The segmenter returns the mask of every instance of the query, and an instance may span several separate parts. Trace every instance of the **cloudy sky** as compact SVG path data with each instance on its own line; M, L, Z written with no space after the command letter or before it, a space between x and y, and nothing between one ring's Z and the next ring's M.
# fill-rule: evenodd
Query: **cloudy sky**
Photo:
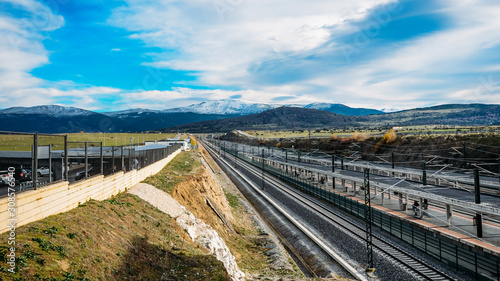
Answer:
M0 0L0 108L49 104L66 105L101 111L141 108L162 109L187 105L208 100L231 99L268 103L300 103L323 102L342 103L350 106L382 109L395 108L400 109L450 103L500 103L500 2L496 0L349 0L156 0L110 0Z

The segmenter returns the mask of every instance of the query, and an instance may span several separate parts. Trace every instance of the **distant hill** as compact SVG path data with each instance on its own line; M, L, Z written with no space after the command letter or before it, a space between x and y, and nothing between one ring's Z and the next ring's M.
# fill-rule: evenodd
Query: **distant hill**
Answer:
M420 108L391 113L385 113L362 116L352 116L340 115L326 111L301 108L282 107L257 114L228 119L199 122L165 129L166 132L174 131L205 132L225 132L238 129L243 130L257 129L262 130L289 130L327 128L364 127L384 127L418 125L459 125L463 126L474 125L492 125L500 123L500 105L472 104L450 104L424 108Z
M357 116L362 116L366 115L379 114L384 113L381 111L373 109L361 108L353 108L346 106L342 104L320 103L314 103L303 106L303 108L314 109L322 110L331 112L342 115Z
M89 116L97 113L91 111L73 107L66 106L52 105L41 105L43 106L23 107L13 107L1 110L0 109L0 114L13 114L18 115L23 114L34 115L32 114L44 115L58 118L59 117L84 116Z
M261 113L226 119L206 121L183 125L162 130L166 132L188 131L193 133L202 132L227 132L235 129L248 130L252 129L269 130L285 129L290 130L314 128L337 127L348 127L357 125L352 116L339 115L334 113L320 110L291 107L280 107L275 109L269 110Z
M229 114L225 115L219 114L200 114L188 112L173 113L157 112L137 112L133 113L129 113L125 115L120 115L113 118L121 124L120 131L141 131L156 130L168 127L209 120L214 120L239 116L240 115L233 115Z
M52 134L55 133L73 133L82 131L87 132L129 132L154 130L183 124L215 119L235 117L239 115L226 115L183 113L165 113L157 111L126 111L116 114L103 114L72 107L68 107L53 105L48 106L22 107L11 108L0 110L0 131L33 132Z
M424 108L419 108L390 113L376 115L364 116L356 118L360 125L367 126L394 126L399 125L403 126L416 125L459 125L463 126L474 125L491 125L500 122L500 105L490 104L448 104Z
M0 113L0 130L5 131L40 133L45 133L49 134L56 133L74 133L82 131L87 132L99 132L103 131L110 132L116 132L115 128L121 127L121 124L116 124L117 120L114 120L104 115L96 113L86 115L66 116L52 116L44 114L10 114Z

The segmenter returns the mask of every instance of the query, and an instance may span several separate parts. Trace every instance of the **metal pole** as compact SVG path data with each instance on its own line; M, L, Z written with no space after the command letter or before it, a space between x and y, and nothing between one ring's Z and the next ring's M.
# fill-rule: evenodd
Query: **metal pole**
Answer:
M37 189L38 177L38 133L36 133L34 134L33 153L33 168L32 175L33 183L33 187L35 190Z
M121 170L124 170L124 151L123 146L121 146ZM122 171L124 172L126 171Z
M393 170L395 166L394 165L394 161L395 163L394 158L394 152L391 152L391 158L392 168Z
M335 172L335 155L332 155L332 172Z
M344 159L342 154L341 157L341 170L344 170Z
M112 174L116 173L115 172L115 148L116 147L112 146Z
M285 151L285 162L288 163L288 151ZM499 161L499 168L500 166L500 159Z
M104 168L103 159L104 161L103 156L103 144L101 141L100 146L100 172L103 176L104 175L104 171L103 170Z
M309 135L308 148L309 154L311 151L311 132L309 129L308 133L309 131Z
M238 150L238 146L239 145L235 144L236 149L235 151L234 158L235 164L235 168L237 168L237 164Z
M266 189L265 188L264 172L264 149L262 149L262 190Z
M132 170L132 151L131 153L132 149L130 148L128 149L129 153L128 154L129 158L128 169L129 171ZM135 156L135 152L134 150L134 154Z
M422 181L423 185L427 185L426 167L426 162L424 161L422 161Z
M69 162L68 151L69 153L68 146L68 137L66 134L64 137L64 153L65 157L64 164L64 176L65 180L69 182Z
M466 152L466 144L467 143L463 142L463 156L464 162L463 166L464 164L464 169L468 168L467 167L467 162L466 157L467 159Z
M85 142L85 179L89 178L88 177L88 142Z
M367 265L366 272L374 272L373 256L372 233L372 223L371 200L370 188L369 175L369 169L365 168L364 171L364 181L365 201L365 205L364 214L366 230L367 255Z
M48 149L49 165L49 183L52 182L52 167L51 150L51 146L49 143Z
M481 204L481 188L479 182L479 170L478 168L474 168L474 189L476 200L476 204ZM483 223L482 216L480 213L476 213L476 219L477 237L482 238L483 236Z
M475 203L477 204L481 204L480 191L480 185L479 172L478 168L474 168L474 177L475 197ZM482 224L482 214L480 213L476 213L476 219L477 235L478 239L483 237Z

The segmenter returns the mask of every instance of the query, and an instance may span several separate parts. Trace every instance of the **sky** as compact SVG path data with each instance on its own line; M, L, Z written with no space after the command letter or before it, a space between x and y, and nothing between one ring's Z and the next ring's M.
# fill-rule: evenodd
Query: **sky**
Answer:
M500 2L496 0L352 0L348 1L332 0L124 0L0 0L0 108L53 104L77 107L101 112L137 108L160 109L184 106L209 100L236 99L249 102L284 104L306 104L316 102L340 103L353 107L363 107L388 110L422 107L451 103L500 103Z

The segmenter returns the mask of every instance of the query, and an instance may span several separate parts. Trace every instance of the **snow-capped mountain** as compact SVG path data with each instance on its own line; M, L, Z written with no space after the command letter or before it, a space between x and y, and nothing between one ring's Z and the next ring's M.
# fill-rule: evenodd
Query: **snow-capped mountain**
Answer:
M373 114L380 114L384 112L377 110L373 109L361 108L352 108L342 104L322 103L312 103L304 106L302 107L304 108L322 110L332 112L337 114L355 116L361 116Z
M229 114L246 115L258 113L275 108L282 105L263 104L255 103L249 103L237 100L219 100L217 101L211 101L203 102L198 104L194 104L184 107L175 108L163 110L163 112L168 113L190 112L200 114L222 114L226 115Z
M139 108L134 108L136 109L131 109L119 111L109 112L103 112L102 114L112 117L116 117L129 114L133 114L152 113L158 113L161 111L159 110L155 110Z
M105 114L111 117L116 117L120 118L131 115L137 116L144 113L191 113L200 114L233 115L244 115L255 114L283 106L288 107L295 107L328 111L343 115L359 116L373 114L379 114L384 112L378 110L361 108L352 108L341 104L323 103L313 103L305 105L297 104L273 104L253 103L236 100L219 100L215 101L208 101L183 107L172 108L159 111L159 110L140 109L140 108L114 112L106 112Z
M398 112L406 109L396 108L382 108L381 111L385 113L389 113Z
M90 115L95 114L94 112L78 108L66 106L52 105L41 105L43 106L23 107L13 107L1 110L0 109L0 114L34 114L45 115L53 117L63 117L82 116L86 116Z

